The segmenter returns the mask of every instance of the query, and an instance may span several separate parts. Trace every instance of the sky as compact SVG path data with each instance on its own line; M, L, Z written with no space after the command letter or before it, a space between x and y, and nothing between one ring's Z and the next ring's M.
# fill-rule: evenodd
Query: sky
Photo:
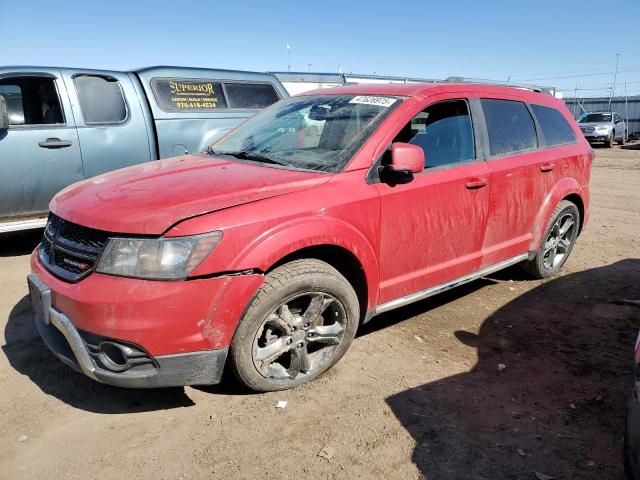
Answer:
M610 2L587 0L489 1L417 1L413 2L328 0L266 1L146 1L138 0L84 1L0 0L0 65L38 65L127 70L149 65L174 65L264 71L287 71L289 43L291 71L344 72L438 78L457 76L530 83L570 90L579 87L583 96L609 94L619 53L619 62L616 91L624 93L625 80L628 94L640 94L640 0L617 0Z

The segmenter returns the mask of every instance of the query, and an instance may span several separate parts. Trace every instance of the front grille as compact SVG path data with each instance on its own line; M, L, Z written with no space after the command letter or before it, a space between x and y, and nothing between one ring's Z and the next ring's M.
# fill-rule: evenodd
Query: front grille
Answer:
M96 267L98 260L109 238L109 233L103 231L81 226L67 221L55 215L50 213L39 250L41 260L47 270L56 276L67 281L76 282L90 274Z

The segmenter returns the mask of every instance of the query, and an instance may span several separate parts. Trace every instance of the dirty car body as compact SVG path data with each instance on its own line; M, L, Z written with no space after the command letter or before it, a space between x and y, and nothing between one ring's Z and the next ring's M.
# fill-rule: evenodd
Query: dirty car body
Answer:
M360 85L305 93L274 104L212 145L206 153L167 159L97 176L61 191L51 202L49 219L41 245L32 254L29 281L39 332L49 347L63 361L99 381L129 388L218 383L227 364L249 388L264 391L294 387L323 373L345 353L358 325L382 313L520 262L536 262L538 275L554 274L565 261L578 233L588 220L591 149L562 103L548 95L519 89L462 84Z

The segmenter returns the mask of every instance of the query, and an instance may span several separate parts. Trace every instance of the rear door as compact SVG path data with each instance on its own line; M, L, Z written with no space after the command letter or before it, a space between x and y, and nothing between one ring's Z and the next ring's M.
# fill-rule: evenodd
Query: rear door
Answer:
M8 130L0 130L0 219L43 215L48 209L49 202L56 192L68 185L83 178L83 171L78 137L69 99L59 71L44 70L26 71L11 71L0 68L0 95L4 96L8 107L10 122Z
M483 98L479 100L484 117L488 144L487 163L491 173L490 208L483 248L483 266L491 265L514 258L527 252L532 238L534 220L548 188L543 182L543 176L549 173L541 171L548 167L541 165L535 123L528 106L522 101L493 98Z
M85 176L87 178L112 170L148 161L153 158L153 133L152 126L141 103L142 98L128 73L89 71L64 71L63 77L71 98L76 118Z

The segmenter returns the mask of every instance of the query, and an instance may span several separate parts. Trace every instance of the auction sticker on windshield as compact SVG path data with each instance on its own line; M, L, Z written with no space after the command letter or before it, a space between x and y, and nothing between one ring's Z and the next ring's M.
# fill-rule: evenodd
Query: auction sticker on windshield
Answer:
M396 99L387 97L375 96L356 96L348 102L354 104L376 105L374 106L388 107L394 104L398 100Z

